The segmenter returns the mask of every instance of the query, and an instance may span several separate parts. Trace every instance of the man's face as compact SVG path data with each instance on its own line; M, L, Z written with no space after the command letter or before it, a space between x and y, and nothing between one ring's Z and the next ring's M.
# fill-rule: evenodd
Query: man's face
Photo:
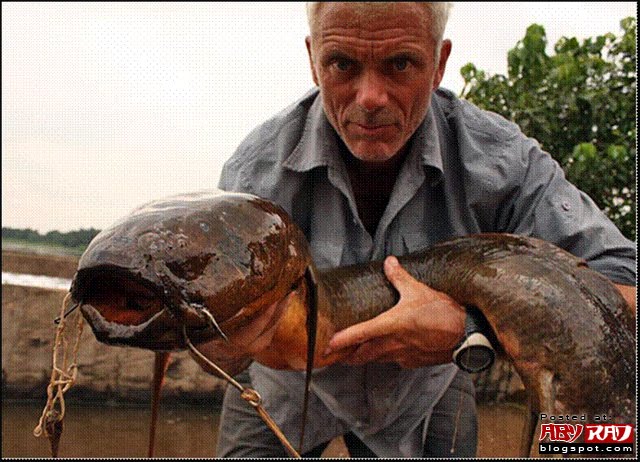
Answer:
M322 5L313 37L307 39L313 79L320 88L326 115L353 155L366 162L381 162L389 159L399 152L424 118L431 98L431 93L441 81L450 49L450 41L443 42L439 63L435 63L435 43L429 31L430 17L424 9L413 3L396 3L381 9L376 7L368 14L350 3L328 3Z

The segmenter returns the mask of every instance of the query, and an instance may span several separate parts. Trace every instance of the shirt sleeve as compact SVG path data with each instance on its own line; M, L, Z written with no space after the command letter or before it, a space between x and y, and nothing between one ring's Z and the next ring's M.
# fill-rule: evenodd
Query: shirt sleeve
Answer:
M231 161L227 161L223 166L219 179L218 188L225 191L230 191L239 192L240 185L238 172L231 163Z
M561 167L549 154L541 150L537 141L526 137L522 143L523 178L511 206L510 232L529 235L549 241L586 260L589 266L608 277L616 283L636 286L636 253L635 244L624 237L615 225L598 207L589 196L577 188L567 180Z
M246 139L236 150L232 156L226 161L222 168L218 184L218 188L224 191L246 193L254 193L249 183L246 179L242 167L246 167L249 161L248 154L250 151L247 147L248 143Z

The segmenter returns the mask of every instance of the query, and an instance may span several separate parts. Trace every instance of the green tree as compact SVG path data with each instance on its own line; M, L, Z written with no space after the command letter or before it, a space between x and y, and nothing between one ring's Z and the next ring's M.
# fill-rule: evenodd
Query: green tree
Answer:
M18 239L34 243L42 243L58 245L71 248L77 248L84 249L100 231L94 228L84 229L62 233L56 230L48 232L43 236L37 231L30 229L18 229L2 227L2 238L13 239Z
M538 140L542 148L553 156L563 168L569 180L593 198L628 238L635 240L636 202L635 170L636 166L636 47L637 19L629 16L621 21L622 34L617 36L612 33L586 39L581 43L575 38L562 38L555 44L553 56L545 53L547 40L544 28L536 24L529 26L525 35L508 54L508 75L489 75L470 62L460 70L465 82L461 96L481 107L498 113L518 124L526 134Z

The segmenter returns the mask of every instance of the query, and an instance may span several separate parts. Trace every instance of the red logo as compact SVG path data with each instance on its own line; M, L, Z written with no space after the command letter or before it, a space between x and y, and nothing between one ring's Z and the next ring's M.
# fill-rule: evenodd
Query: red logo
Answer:
M574 443L584 432L584 442L592 444L605 443L634 443L634 426L629 424L570 424L564 423L560 424L548 423L542 423L539 441L543 441L547 437L548 441L557 442Z
M634 439L634 426L632 425L599 424L585 424L585 443L633 443Z
M568 443L574 442L582 434L584 425L580 424L558 424L550 423L548 424L541 424L541 433L539 439L540 442L546 437L548 437L550 441L560 441Z

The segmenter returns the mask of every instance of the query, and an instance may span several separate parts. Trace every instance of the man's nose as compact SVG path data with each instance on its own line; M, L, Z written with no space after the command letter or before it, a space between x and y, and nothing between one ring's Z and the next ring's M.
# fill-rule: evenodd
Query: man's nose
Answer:
M362 75L358 83L356 102L369 113L386 106L388 102L388 95L383 76L378 75L375 71L365 71Z

